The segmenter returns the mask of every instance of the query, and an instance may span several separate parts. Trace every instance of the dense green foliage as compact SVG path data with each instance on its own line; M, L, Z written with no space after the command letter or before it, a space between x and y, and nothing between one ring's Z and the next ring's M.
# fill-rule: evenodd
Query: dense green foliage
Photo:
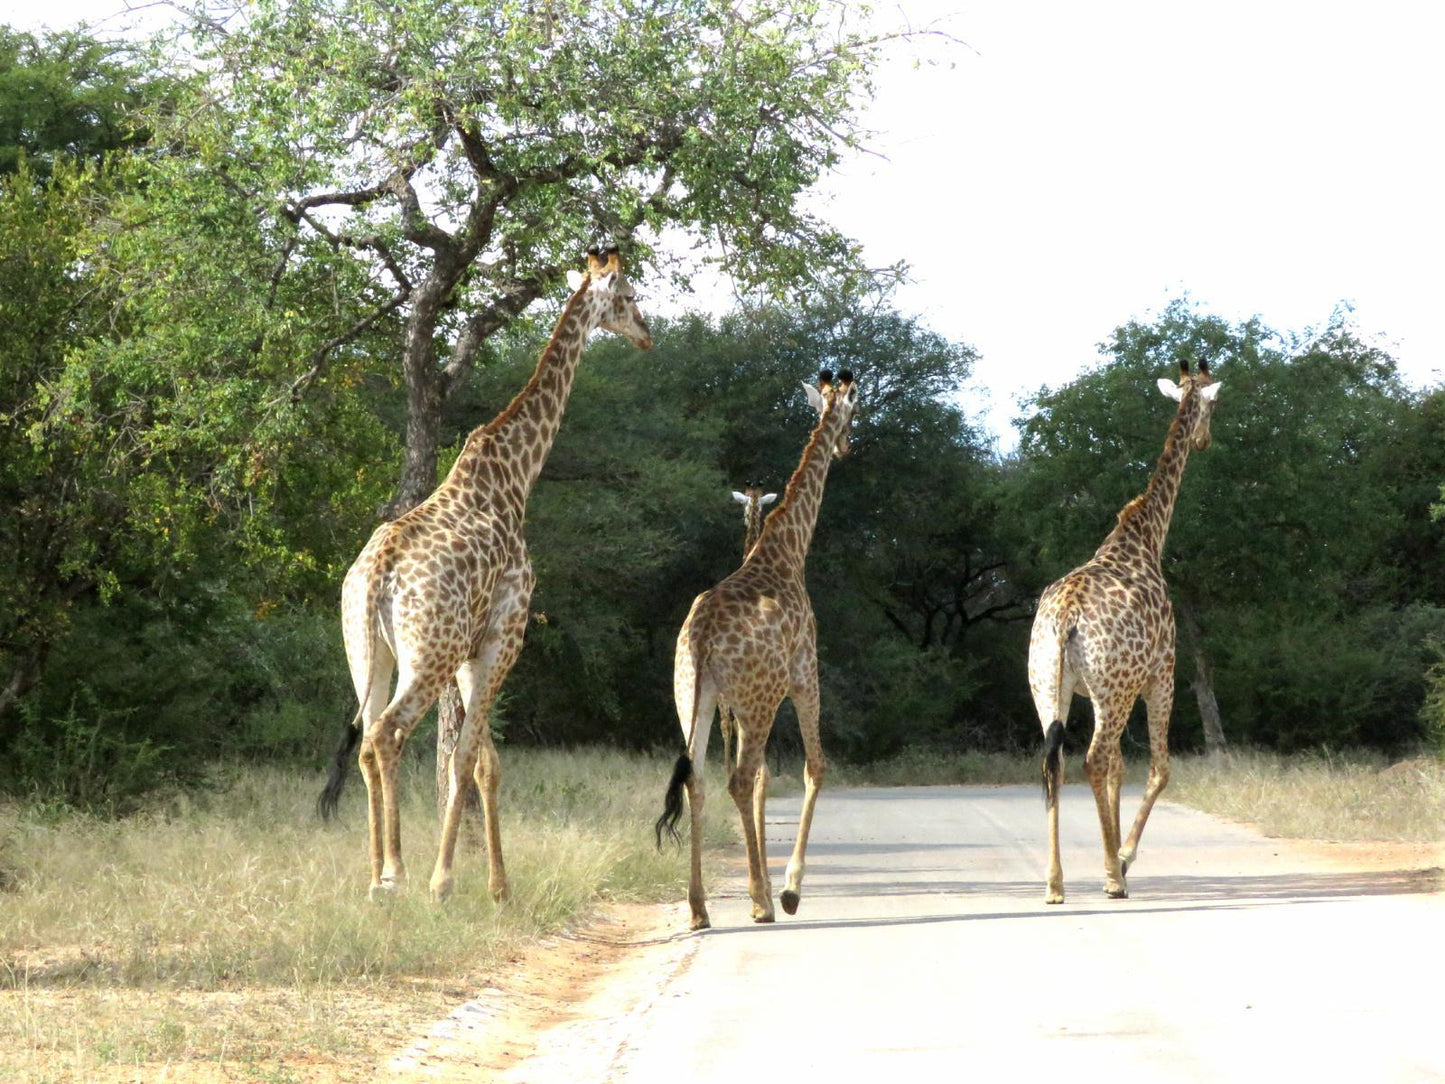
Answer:
M384 509L433 484L465 433L504 406L535 364L564 269L599 232L622 238L645 289L672 278L662 232L686 228L757 293L731 316L659 319L647 354L599 335L580 372L565 424L529 507L528 536L539 579L527 646L504 691L498 726L510 742L674 747L670 676L674 636L692 598L739 563L743 525L728 492L750 479L783 488L814 420L797 385L824 367L854 369L864 390L850 457L832 469L808 568L819 628L825 746L833 756L865 763L914 747L960 751L1031 749L1038 733L1023 671L1028 622L1039 589L1093 552L1125 502L1145 487L1174 408L1153 387L1186 356L1209 358L1223 384L1212 449L1191 458L1165 556L1181 627L1175 745L1201 740L1192 683L1213 692L1227 739L1280 748L1358 744L1394 751L1445 738L1445 525L1430 517L1445 478L1445 389L1414 393L1344 319L1303 337L1222 321L1184 303L1115 331L1099 364L1031 403L1017 454L1001 460L967 418L971 348L943 340L864 283L858 254L798 201L848 141L877 43L836 34L808 2L736 10L695 0L623 25L623 6L315 2L256 5L189 38L208 60L159 77L152 61L70 36L0 35L0 116L14 151L0 183L0 788L119 808L159 781L195 779L220 758L316 762L352 708L335 612L341 575ZM37 87L64 85L111 102L83 132L27 114ZM786 708L774 741L797 742Z
M126 50L73 30L36 35L0 26L0 175L15 173L24 161L35 177L48 178L55 163L79 160L96 162L112 151L144 145L150 136L135 114L144 102L161 100L164 80L130 62Z

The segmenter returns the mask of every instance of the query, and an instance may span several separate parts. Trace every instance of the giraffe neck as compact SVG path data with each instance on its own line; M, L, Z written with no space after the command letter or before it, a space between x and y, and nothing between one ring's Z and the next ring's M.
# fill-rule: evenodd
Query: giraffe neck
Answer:
M1099 555L1122 548L1129 542L1156 565L1160 562L1175 503L1190 449L1188 434L1192 433L1200 399L1192 390L1186 392L1166 438L1165 445L1149 483L1144 492L1127 504L1118 517L1118 523L1098 551Z
M750 552L760 536L762 531L762 518L760 498L752 495L745 506L745 527L744 558Z
M757 542L748 557L752 560L790 568L801 573L807 555L837 437L836 412L830 408L824 412L805 447L799 464L790 479L778 505L766 518Z
M461 484L489 469L505 468L511 482L519 483L524 500L540 473L558 431L588 334L596 327L599 315L586 297L589 284L584 284L568 301L530 379L501 413L484 427L473 430L444 484Z

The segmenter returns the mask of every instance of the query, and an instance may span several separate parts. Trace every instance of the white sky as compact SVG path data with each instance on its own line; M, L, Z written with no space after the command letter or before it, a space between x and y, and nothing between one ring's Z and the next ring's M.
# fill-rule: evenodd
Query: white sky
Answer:
M1147 318L1182 293L1231 321L1257 314L1275 329L1300 331L1325 324L1338 302L1348 302L1365 337L1389 347L1412 384L1435 384L1445 377L1439 325L1445 292L1445 66L1439 59L1445 7L1436 3L1243 0L1033 3L998 0L907 0L879 8L880 19L900 11L916 28L936 20L972 48L953 50L954 65L915 70L907 61L889 65L867 120L886 159L861 158L828 184L828 214L878 264L905 259L914 273L899 302L944 336L972 343L982 354L969 395L1007 448L1017 395L1065 382L1097 358L1096 345L1129 317Z
M879 156L862 156L827 181L816 205L843 231L863 242L870 263L908 262L913 278L896 301L939 333L976 346L982 358L963 401L1008 448L1017 396L1064 382L1097 359L1096 344L1130 317L1146 318L1183 293L1230 321L1257 314L1280 331L1323 326L1338 302L1350 303L1361 332L1391 349L1412 384L1445 380L1445 362L1436 327L1445 295L1445 65L1437 58L1445 27L1445 5L1407 0L1208 0L1098 0L1094 3L991 0L907 0L876 8L879 21L945 28L967 46L905 46L880 74L867 121ZM124 0L23 0L1 19L20 25L62 25L122 9ZM918 55L943 63L914 67Z

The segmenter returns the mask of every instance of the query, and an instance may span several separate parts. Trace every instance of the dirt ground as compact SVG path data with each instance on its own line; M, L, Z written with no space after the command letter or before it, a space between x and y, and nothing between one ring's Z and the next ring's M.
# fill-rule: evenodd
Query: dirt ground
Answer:
M516 1081L528 1084L573 1084L593 1078L598 1064L607 1064L617 1052L608 1024L643 1008L661 993L669 976L685 965L696 943L688 936L685 904L614 905L587 928L542 942L480 992L387 1062L377 1079L388 1081Z

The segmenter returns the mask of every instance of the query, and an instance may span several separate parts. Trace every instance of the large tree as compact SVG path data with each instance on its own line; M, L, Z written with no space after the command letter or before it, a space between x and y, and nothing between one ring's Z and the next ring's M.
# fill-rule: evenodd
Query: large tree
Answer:
M806 209L802 196L861 137L857 116L885 35L853 31L845 7L804 0L776 0L742 7L717 0L560 0L546 3L463 0L261 0L224 12L207 5L189 27L202 72L194 97L156 124L176 153L172 183L191 184L196 163L244 195L279 247L273 282L299 272L317 242L353 256L371 278L346 320L326 310L293 313L297 322L328 328L320 346L301 359L291 379L290 396L303 400L360 337L393 317L401 322L399 361L406 397L403 463L388 516L411 508L435 487L442 415L487 343L533 302L555 290L586 244L603 237L622 245L633 267L687 274L664 253L688 239L746 291L797 292L820 280L864 275L858 249ZM443 698L442 748L459 726L456 697Z

